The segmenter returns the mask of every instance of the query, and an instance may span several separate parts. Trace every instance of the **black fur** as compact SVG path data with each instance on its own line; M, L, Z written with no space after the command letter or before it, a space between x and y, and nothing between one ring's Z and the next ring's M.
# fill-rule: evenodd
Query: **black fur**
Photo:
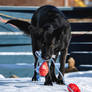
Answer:
M35 51L41 50L42 52L42 58L45 59L50 59L54 54L55 56L54 58L55 62L60 51L60 60L59 58L60 66L60 70L64 76L64 67L67 53L69 44L70 43L71 35L71 28L69 23L65 17L64 16L62 12L60 11L55 7L50 5L45 5L47 6L43 6L38 9L37 10L34 14L32 18L32 19L31 23L25 22L26 21L14 20L10 20L6 23L10 23L16 26L27 34L30 35L31 35L32 41L32 48L35 59L34 68L34 75L32 79L34 81L36 81L37 80L36 75L37 74L35 70L35 69L37 66L37 60L38 60L36 56L35 55ZM61 76L60 75L59 73L58 78L56 78L55 71L55 67L53 63L52 62L50 68L49 72L45 78L45 83L43 84L48 85L52 85L52 82L57 82L59 84L63 84L63 81Z

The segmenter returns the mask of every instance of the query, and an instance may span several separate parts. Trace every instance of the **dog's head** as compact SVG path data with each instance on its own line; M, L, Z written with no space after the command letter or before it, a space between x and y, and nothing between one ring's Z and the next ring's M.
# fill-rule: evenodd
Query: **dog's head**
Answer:
M61 33L61 29L59 29L60 27L59 28L59 23L55 22L53 22L54 24L49 23L51 24L46 23L44 24L40 27L35 26L32 24L24 21L16 20L10 20L6 23L8 23L12 24L16 26L24 32L29 35L31 35L32 39L33 40L37 42L33 42L35 43L33 44L37 43L36 44L39 50L41 50L42 54L42 58L45 59L49 59L53 56L51 55L54 55L59 52L60 48L61 41L60 43L61 39L60 41Z
M60 39L60 32L62 31L57 30L52 26L54 25L48 25L50 24L46 25L45 25L41 28L39 28L33 27L32 30L33 31L32 34L34 36L33 40L34 39L38 40L38 44L42 53L42 58L46 60L51 58L53 54L54 56L58 51L59 53Z

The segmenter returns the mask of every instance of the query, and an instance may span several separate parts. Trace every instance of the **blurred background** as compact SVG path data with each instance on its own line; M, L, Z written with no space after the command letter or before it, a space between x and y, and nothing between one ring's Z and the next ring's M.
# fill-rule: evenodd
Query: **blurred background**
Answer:
M72 30L72 37L67 60L68 68L69 72L74 71L74 65L73 68L71 68L69 67L69 63L68 61L75 61L75 64L76 66L79 71L92 70L92 0L0 0L0 74L4 75L5 77L9 77L14 74L20 77L32 77L34 69L33 68L34 62L34 58L32 54L31 38L28 36L24 34L17 28L8 24L5 24L6 21L10 19L17 19L29 22L31 22L31 17L32 19L33 14L39 6L45 5L48 4L56 6L62 11L67 18L71 24ZM57 62L57 66L59 67L59 63ZM59 57L58 59L57 61L59 61ZM76 72L76 69L75 70Z
M10 6L41 6L47 4L51 4L56 6L60 6L61 8L61 6L68 7L74 7L72 6L76 7L79 7L92 6L92 0L0 0L0 5L4 5L5 7L5 5Z

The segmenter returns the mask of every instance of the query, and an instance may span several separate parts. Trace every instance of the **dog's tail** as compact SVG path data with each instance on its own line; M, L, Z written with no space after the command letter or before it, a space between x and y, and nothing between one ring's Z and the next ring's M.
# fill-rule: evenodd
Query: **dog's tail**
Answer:
M18 19L14 20L15 19L11 20L10 20L5 23L7 24L8 23L13 25L17 27L26 34L30 35L31 34L31 30L29 30L29 26L32 24L25 21L17 20Z

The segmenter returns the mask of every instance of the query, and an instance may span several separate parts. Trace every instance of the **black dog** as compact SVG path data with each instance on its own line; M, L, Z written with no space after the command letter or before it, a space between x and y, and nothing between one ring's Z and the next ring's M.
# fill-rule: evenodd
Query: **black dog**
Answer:
M69 23L65 17L64 16L62 12L60 11L55 7L50 5L45 5L47 6L43 6L38 9L37 10L34 14L32 18L32 19L31 23L25 22L26 21L16 20L10 20L6 23L10 23L16 26L27 34L31 36L32 40L32 48L35 59L34 70L34 75L32 79L34 81L38 80L37 79L36 74L37 76L37 73L35 69L37 66L37 60L38 60L35 54L35 52L40 50L42 53L42 58L46 60L51 58L52 57L56 62L57 57L60 51L60 70L64 76L64 69L66 57L71 37L71 28ZM58 78L56 78L55 71L55 67L53 63L52 62L50 68L49 72L45 78L45 85L52 85L52 82L57 82L59 84L63 84L63 81L61 76L60 75L59 73Z

